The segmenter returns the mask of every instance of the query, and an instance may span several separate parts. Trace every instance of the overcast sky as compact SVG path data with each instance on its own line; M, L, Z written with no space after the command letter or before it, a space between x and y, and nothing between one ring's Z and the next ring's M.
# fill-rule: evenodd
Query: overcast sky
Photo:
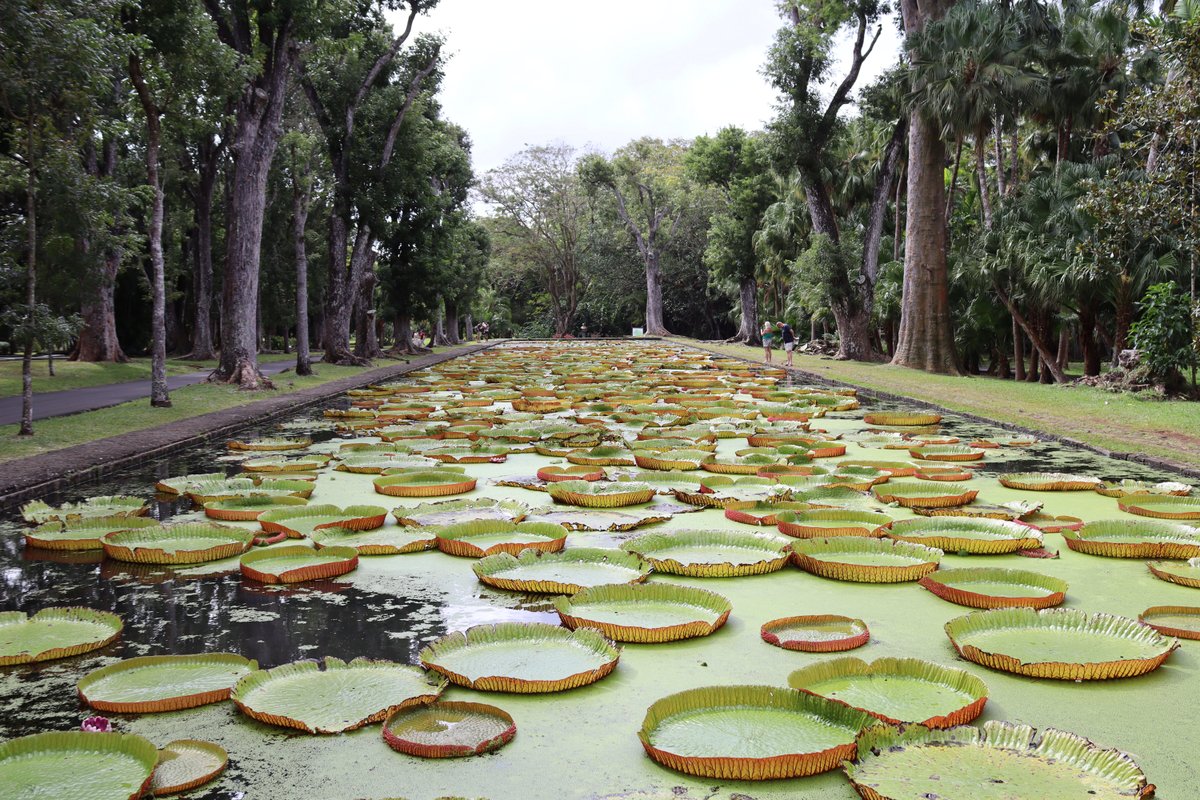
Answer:
M773 112L774 95L760 71L780 20L774 0L607 0L604 4L574 0L442 0L438 8L416 22L418 31L441 31L448 38L449 61L441 97L446 117L466 128L472 137L477 175L497 166L526 145L564 141L579 148L590 146L609 152L639 136L690 138L732 124L751 130L762 128ZM891 44L871 59L881 68L893 58Z

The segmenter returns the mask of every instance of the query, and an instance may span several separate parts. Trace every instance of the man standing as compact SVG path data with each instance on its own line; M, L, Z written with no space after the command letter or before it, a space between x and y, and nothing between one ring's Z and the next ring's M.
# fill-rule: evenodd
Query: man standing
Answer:
M786 366L790 369L793 365L793 353L795 345L795 335L791 326L785 322L779 322L778 327L780 332L783 348L786 353Z

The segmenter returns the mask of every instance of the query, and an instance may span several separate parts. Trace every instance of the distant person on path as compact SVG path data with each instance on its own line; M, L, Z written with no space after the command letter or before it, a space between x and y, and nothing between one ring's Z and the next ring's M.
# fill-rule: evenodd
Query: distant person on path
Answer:
M791 326L785 322L778 322L783 348L786 353L786 366L790 369L793 365L793 354L796 338L793 330Z
M764 358L767 363L772 363L772 352L771 352L776 334L775 324L768 320L764 322L760 332L764 351Z

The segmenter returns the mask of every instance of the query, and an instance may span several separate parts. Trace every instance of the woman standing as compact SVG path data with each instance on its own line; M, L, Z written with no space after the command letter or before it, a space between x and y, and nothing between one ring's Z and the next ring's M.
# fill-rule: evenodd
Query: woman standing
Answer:
M772 363L772 348L776 334L775 324L768 320L763 323L760 333L764 350L764 358L767 363Z

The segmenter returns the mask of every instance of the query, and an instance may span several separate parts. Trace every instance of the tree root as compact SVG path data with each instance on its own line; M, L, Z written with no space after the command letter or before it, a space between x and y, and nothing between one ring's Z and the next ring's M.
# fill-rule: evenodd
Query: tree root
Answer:
M271 390L276 388L275 384L260 372L256 364L244 360L238 362L234 370L228 375L222 374L220 366L210 374L206 381L212 383L236 384L240 390L248 391Z

